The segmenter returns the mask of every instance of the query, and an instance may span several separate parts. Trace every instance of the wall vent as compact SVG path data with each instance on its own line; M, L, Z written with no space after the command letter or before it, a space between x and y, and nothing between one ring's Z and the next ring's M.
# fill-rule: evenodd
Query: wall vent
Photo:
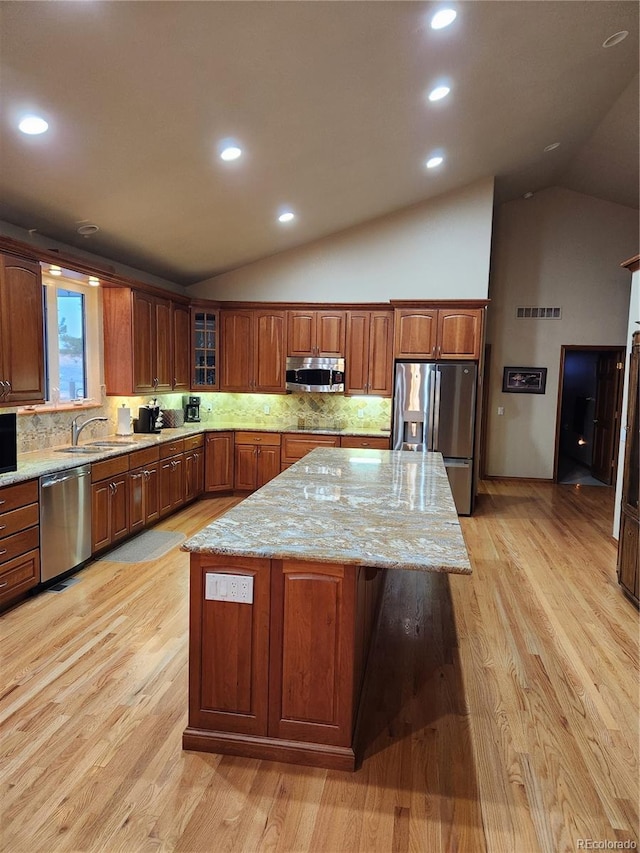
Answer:
M561 319L562 313L562 309L559 307L520 306L516 308L516 319Z

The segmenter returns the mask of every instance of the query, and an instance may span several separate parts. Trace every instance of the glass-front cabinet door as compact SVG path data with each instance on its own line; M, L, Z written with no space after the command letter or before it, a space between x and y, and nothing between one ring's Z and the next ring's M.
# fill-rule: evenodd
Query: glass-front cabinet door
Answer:
M218 339L219 311L215 309L206 309L192 306L191 311L192 341L192 390L210 391L219 389L218 362Z

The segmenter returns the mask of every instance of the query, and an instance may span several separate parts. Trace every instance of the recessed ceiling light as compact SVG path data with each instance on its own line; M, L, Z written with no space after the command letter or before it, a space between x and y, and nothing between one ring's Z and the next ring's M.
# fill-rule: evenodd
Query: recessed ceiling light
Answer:
M450 25L455 19L457 15L456 11L450 8L446 8L439 11L431 18L431 27L434 29L441 29Z
M60 266L56 265L50 265L49 270L50 275L55 276L60 276L62 275L62 271Z
M282 212L278 217L279 222L283 223L287 223L292 221L295 219L295 215L292 211L288 210Z
M450 87L445 85L441 85L436 87L429 93L428 98L432 102L440 100L444 98L448 95L450 91Z
M434 168L442 164L444 158L438 155L432 157L426 161L426 168L430 169Z
M49 124L42 118L35 115L27 115L20 121L18 126L20 131L29 135L38 135L47 131Z
M554 142L544 147L544 152L548 152L557 149L562 144L558 142Z
M88 281L89 286L96 287L100 286L100 282L98 278L94 276L89 276Z
M235 145L230 145L222 149L220 153L220 158L225 161L232 161L238 159L242 154L242 150L239 146Z
M623 41L629 34L627 30L623 30L616 33L610 36L603 42L602 47L604 48L608 48L616 45Z

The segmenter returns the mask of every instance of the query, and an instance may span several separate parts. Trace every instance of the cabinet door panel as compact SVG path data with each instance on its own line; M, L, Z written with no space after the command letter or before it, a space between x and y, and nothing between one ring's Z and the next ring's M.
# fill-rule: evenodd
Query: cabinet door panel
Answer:
M196 495L196 484L195 480L196 472L196 465L195 452L185 454L184 459L184 496L185 502L189 502L195 499Z
M346 355L346 381L345 394L366 394L369 372L369 333L370 329L369 312L365 311L349 311L347 317L347 341L348 349Z
M155 364L155 391L171 391L173 383L173 347L171 315L171 304L170 300L154 299L154 325L152 329L152 343L154 348Z
M145 527L145 516L144 495L145 487L143 470L130 472L129 479L129 500L130 520L129 529L131 533L137 532Z
M635 599L639 598L639 573L638 561L639 547L639 521L623 511L621 518L620 536L618 548L618 581Z
M45 394L43 317L43 293L40 267L37 263L2 255L0 267L0 379L11 384L10 391L0 402L0 406L44 402Z
M392 397L393 369L393 316L391 311L371 312L369 335L369 353L368 394L387 397Z
M110 507L110 487L111 483L108 481L103 481L92 484L92 554L110 544L111 538Z
M221 389L225 391L245 391L252 390L254 357L253 348L253 316L250 310L244 311L222 311L220 316L221 326Z
M134 350L133 371L134 391L140 393L150 392L154 390L155 367L153 331L155 326L155 318L153 301L149 296L134 290L132 294L133 306L133 346Z
M258 466L256 487L259 488L277 476L280 472L280 447L263 446L258 449Z
M314 311L289 311L287 317L288 330L287 328L288 342L287 353L291 356L299 356L314 355L316 320L316 315Z
M286 353L285 341L286 315L285 311L277 312L256 310L255 315L255 367L254 371L255 381L254 390L264 392L284 392L286 379L285 365Z
M231 491L234 486L233 474L234 466L234 456L233 433L228 432L207 434L205 448L205 492Z
M235 450L235 480L234 485L235 489L254 491L257 487L257 456L258 450L255 446L249 445L236 445Z
M270 560L192 555L190 582L189 719L190 726L223 731L260 735L267 734L270 572ZM252 605L232 602L207 600L205 596L207 572L252 576L254 580L254 599Z
M445 359L449 358L464 359L478 359L480 355L482 309L470 309L462 311L452 311L440 310L438 321L438 358Z
M128 473L112 480L113 490L110 496L111 508L111 541L115 542L126 537L129 533L129 513L128 490Z
M148 525L158 520L160 516L159 509L159 465L155 464L146 467L144 471L145 491L144 495L145 501L145 525Z
M272 561L272 601L269 716L269 736L344 746L351 744L352 725L354 670L354 629L356 598L356 567L292 561Z
M168 514L172 511L173 483L173 467L171 459L165 459L159 465L159 515L161 518Z
M430 310L423 310L397 309L395 315L395 353L398 358L433 358L436 354L437 320L438 313L436 309Z
M172 308L173 352L173 370L172 385L174 391L187 391L190 386L190 316L188 308L174 304Z
M316 354L323 355L344 356L345 348L346 312L342 311L319 311L317 314L316 327Z

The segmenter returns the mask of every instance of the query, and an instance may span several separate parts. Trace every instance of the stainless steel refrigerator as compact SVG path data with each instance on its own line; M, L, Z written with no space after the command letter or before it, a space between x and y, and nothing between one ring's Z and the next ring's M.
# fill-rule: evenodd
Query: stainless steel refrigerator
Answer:
M473 466L477 377L477 365L469 362L396 362L393 405L392 446L394 450L435 451L442 453L458 514L470 515L473 503Z

